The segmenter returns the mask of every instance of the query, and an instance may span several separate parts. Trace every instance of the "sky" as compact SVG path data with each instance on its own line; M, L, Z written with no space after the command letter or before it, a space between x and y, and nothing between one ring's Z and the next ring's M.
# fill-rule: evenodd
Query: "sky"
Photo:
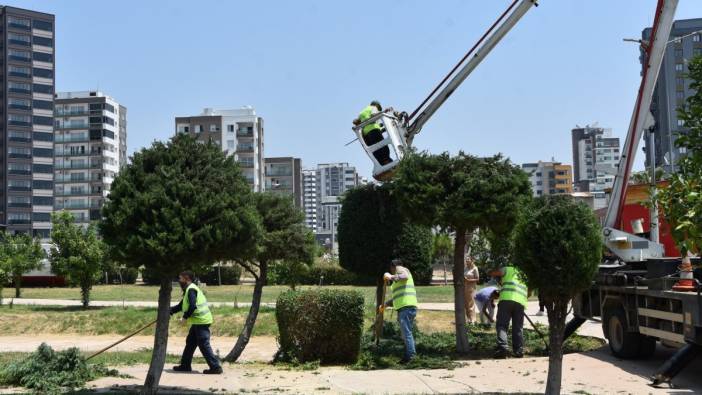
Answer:
M227 109L250 105L265 119L265 156L298 156L306 169L319 163L346 162L356 166L362 176L371 177L372 165L359 144L344 145L354 138L351 121L374 98L398 110L412 111L512 1L508 0L382 1L215 1L211 0L183 1L5 0L8 5L56 14L56 91L101 90L128 108L128 154L148 146L155 140L166 140L174 134L174 117L199 114L205 107ZM572 164L570 130L577 125L595 124L611 128L623 145L640 79L639 51L637 45L623 42L622 38L638 38L653 19L656 0L541 0L539 7L532 9L444 104L413 141L416 148L434 153L463 151L480 156L502 153L516 163L555 160ZM675 19L702 17L702 0L680 0ZM643 153L638 154L637 167L642 167Z

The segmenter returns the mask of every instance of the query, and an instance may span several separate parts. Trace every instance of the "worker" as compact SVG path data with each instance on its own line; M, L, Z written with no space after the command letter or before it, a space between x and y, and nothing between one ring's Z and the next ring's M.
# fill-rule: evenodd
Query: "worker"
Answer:
M504 358L508 355L507 330L511 320L512 330L512 340L513 356L517 358L523 357L523 331L524 313L528 297L528 290L521 272L513 266L506 266L490 274L500 278L501 288L499 294L499 299L496 324L497 338L497 347L495 353L495 358Z
M499 292L497 286L486 286L475 294L474 300L479 314L479 319L481 323L495 323L494 318L495 300L499 300Z
M406 267L402 266L402 261L398 259L391 260L389 271L384 274L384 280L388 282L392 282L391 286L392 298L379 308L381 312L387 307L392 307L397 313L401 334L405 348L405 353L400 363L405 364L410 362L416 356L415 344L412 331L417 312L417 302L416 291L411 273Z
M383 140L383 136L382 133L383 129L380 123L374 122L363 127L362 132L362 136L365 143L368 147ZM353 124L357 125L367 120L379 112L383 111L381 104L378 101L374 100L360 112L358 118L354 120ZM392 161L390 157L390 150L387 145L372 152L377 161L382 165L388 164ZM387 110L392 111L392 109Z
M175 306L171 307L170 312L171 315L181 311L184 312L180 321L182 325L186 324L190 325L185 347L179 365L172 367L175 372L192 372L191 364L194 352L197 346L210 368L203 371L204 374L222 374L222 369L220 363L214 354L210 344L210 330L209 328L213 321L213 317L208 305L207 300L203 292L193 281L195 276L192 271L185 271L179 274L179 283L183 291L183 296L182 301Z
M465 261L464 278L464 302L467 322L472 323L476 321L475 310L475 304L474 299L478 281L479 281L479 272L474 262L470 257L466 257Z

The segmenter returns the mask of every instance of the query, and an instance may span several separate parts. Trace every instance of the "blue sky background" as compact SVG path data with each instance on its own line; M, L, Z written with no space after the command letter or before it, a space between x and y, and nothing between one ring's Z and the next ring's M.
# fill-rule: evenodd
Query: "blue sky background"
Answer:
M100 89L128 107L128 150L130 154L156 140L168 139L174 132L174 117L198 114L204 107L229 108L252 105L265 120L265 156L300 156L306 168L319 163L343 161L356 165L362 174L370 177L371 165L359 145L343 146L352 139L351 121L371 99L410 112L507 6L510 0L420 1L184 1L6 0L4 4L56 14L57 91ZM480 156L502 152L517 163L551 159L572 163L570 128L598 122L624 139L640 78L639 50L635 44L621 42L624 37L639 37L643 28L651 25L656 0L542 0L539 7L531 10L428 123L415 141L415 146L434 152L463 150ZM680 0L676 19L702 17L702 0Z

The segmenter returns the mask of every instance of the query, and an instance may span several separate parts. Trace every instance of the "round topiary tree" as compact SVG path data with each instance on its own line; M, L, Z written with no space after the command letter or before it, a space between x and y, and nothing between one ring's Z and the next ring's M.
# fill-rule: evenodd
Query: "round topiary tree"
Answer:
M514 264L526 275L528 287L538 289L548 312L550 345L549 368L546 390L546 394L560 394L563 349L562 347L568 304L572 298L590 287L601 260L602 242L600 225L591 209L582 203L578 203L568 196L547 196L536 199L523 213L514 231Z
M251 189L232 156L227 157L217 145L211 142L202 144L187 134L178 134L167 143L157 142L133 155L131 163L122 168L113 183L109 197L103 209L104 218L100 225L100 231L114 260L134 268L143 266L160 284L156 328L151 362L142 393L156 393L165 361L168 336L170 301L173 281L180 272L187 270L204 273L216 262L238 260L254 256L258 249L261 232L261 219L256 209Z

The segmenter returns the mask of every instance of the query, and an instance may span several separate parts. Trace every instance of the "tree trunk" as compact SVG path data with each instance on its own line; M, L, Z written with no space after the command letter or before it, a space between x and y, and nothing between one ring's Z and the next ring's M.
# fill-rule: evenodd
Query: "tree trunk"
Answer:
M563 349L562 349L565 324L565 320L567 313L568 300L555 299L555 300L545 301L548 314L549 324L549 365L545 395L558 395L561 391L562 369Z
M21 296L21 273L20 275L16 275L14 276L15 294L15 298L20 298Z
M0 306L2 306L3 302L2 291L3 293L3 285L0 281Z
M383 300L384 281L382 277L378 277L376 281L376 312L378 307L385 303L385 300Z
M88 284L85 283L81 284L81 297L82 305L83 309L87 309L89 306L90 296L91 284Z
M456 339L456 351L459 353L467 353L469 350L469 345L465 320L464 285L463 279L464 265L464 255L466 240L465 229L458 229L456 232L454 250L453 280L454 284L455 321Z
M233 348L223 359L225 362L236 362L243 352L250 339L259 311L261 300L263 287L266 282L267 276L267 263L261 261L260 266L259 275L255 283L251 305L243 328Z
M160 379L165 362L166 356L170 315L170 303L172 287L171 277L161 280L159 292L157 320L154 338L154 344L151 361L141 394L156 394L158 390Z

